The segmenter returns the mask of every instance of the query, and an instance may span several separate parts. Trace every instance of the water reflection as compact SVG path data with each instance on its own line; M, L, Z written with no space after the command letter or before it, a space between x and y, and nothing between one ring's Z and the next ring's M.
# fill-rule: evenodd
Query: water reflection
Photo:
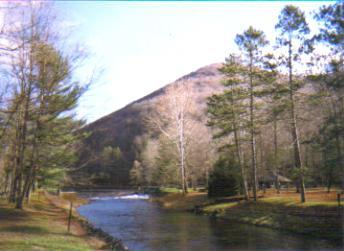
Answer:
M90 204L82 206L78 209L81 215L87 218L96 226L101 228L118 239L119 237L130 250L139 251L195 251L246 250L297 250L334 249L333 244L323 241L312 239L299 235L293 235L280 231L220 220L212 219L208 217L195 215L187 213L171 212L160 209L157 205L144 200L117 199L113 200L93 200Z

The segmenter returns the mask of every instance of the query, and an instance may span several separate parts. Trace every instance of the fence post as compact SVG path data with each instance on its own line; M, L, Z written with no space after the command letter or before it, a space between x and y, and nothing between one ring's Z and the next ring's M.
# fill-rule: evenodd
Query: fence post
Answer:
M337 193L337 197L338 207L342 206L341 205L341 197L340 193Z
M68 221L68 232L70 232L70 226L72 214L73 201L70 201L70 207Z

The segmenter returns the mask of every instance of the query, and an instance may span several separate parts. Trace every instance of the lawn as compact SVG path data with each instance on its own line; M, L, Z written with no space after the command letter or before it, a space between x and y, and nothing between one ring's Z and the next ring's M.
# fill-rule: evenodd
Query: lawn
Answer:
M13 251L43 250L56 251L58 250L83 251L99 249L103 245L102 241L88 235L78 222L74 221L71 227L71 232L67 233L67 214L65 210L52 205L50 201L45 196L41 196L34 195L30 202L30 205L26 205L24 210L13 209L13 205L9 204L4 200L0 198L0 250Z
M258 201L254 202L253 200L246 202L239 196L209 199L206 193L195 192L191 192L184 196L179 193L170 193L156 200L164 207L173 210L196 210L198 212L212 216L254 225L286 230L294 233L305 234L319 238L329 239L338 245L342 245L343 228L343 207L339 209L336 199L337 193L334 191L330 193L325 192L324 189L308 189L307 194L307 203L300 203L300 195L293 190L284 190L278 195L274 189L264 191L260 191Z

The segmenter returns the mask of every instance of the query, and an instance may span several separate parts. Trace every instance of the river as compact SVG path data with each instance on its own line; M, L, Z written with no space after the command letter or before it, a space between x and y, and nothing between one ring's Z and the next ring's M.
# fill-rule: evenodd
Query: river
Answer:
M90 203L79 207L78 210L80 214L89 220L92 224L113 236L120 239L131 251L205 251L240 250L334 250L334 246L330 243L301 235L296 235L276 230L232 222L184 212L173 212L162 209L156 204L148 201L148 196L131 196L107 195L103 194L96 196L87 194L91 198Z

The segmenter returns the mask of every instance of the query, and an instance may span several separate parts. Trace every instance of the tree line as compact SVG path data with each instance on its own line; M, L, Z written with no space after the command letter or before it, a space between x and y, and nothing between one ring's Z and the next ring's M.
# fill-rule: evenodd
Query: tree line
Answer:
M235 37L235 42L240 50L240 54L230 54L219 71L223 74L224 91L211 96L207 99L206 119L202 118L203 111L196 105L188 86L187 80L180 80L173 86L169 86L166 92L147 116L147 125L152 132L146 139L146 146L133 167L131 173L134 184L178 185L186 193L189 186L200 184L209 185L208 180L220 176L215 174L220 168L232 170L229 182L238 182L237 189L249 200L249 189L253 194L253 199L257 201L257 191L265 176L272 176L276 191L280 192L281 180L290 178L300 194L301 201L306 202L305 186L326 185L329 191L334 186L344 187L343 162L343 109L343 48L343 3L339 2L322 7L313 15L320 28L316 31L311 32L304 12L296 6L288 5L283 8L275 26L277 37L274 42L269 42L263 31L251 27Z
M65 47L66 39L60 31L61 27L57 20L56 12L49 3L31 2L11 3L2 6L4 17L2 24L0 56L1 60L0 107L0 193L7 198L9 202L15 203L15 208L22 208L25 198L29 199L31 191L35 190L37 186L58 187L65 178L65 170L75 162L75 154L76 148L72 145L80 136L76 131L82 126L83 122L76 119L74 111L78 100L88 86L81 84L75 79L74 72L85 55L79 50L70 50Z
M183 78L164 89L164 94L145 104L144 134L135 138L133 146L135 156L130 173L132 185L179 186L185 194L190 187L208 186L210 190L229 185L231 192L240 192L248 200L251 190L254 201L267 176L271 176L278 193L283 180L290 179L300 193L301 201L306 201L305 187L325 184L329 190L334 186L344 186L343 165L343 20L343 4L339 2L322 8L314 15L320 29L311 33L304 12L295 6L288 5L281 11L275 27L278 37L274 42L268 41L263 31L250 27L234 39L241 53L229 55L219 70L223 76L221 92L213 95L201 103L188 78ZM23 202L37 186L59 186L70 178L66 170L73 170L81 144L75 143L85 136L81 129L83 122L76 119L73 111L80 97L87 88L87 84L80 84L75 77L75 71L85 56L83 52L66 48L67 40L62 34L53 9L46 3L29 2L4 5L4 20L0 35L1 80L0 93L0 194L15 204L17 208L22 208ZM128 153L117 146L105 146L97 160L102 163L93 177L101 183L109 182L108 176L114 177L109 183L116 182L117 173L129 164L125 157Z

